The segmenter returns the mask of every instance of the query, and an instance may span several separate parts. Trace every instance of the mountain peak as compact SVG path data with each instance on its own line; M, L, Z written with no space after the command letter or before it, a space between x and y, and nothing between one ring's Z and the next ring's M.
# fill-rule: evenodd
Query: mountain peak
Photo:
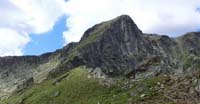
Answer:
M94 72L94 74L100 74L96 76L106 75L110 77L115 76L126 76L130 78L140 78L144 79L149 77L156 76L163 73L166 74L181 73L185 71L191 74L191 69L196 69L200 67L200 60L199 56L200 52L200 33L189 33L180 38L171 38L167 36L161 36L153 34L143 34L139 29L130 16L126 15L122 15L112 20L103 22L92 27L85 32L80 42L75 43L71 43L61 49L51 53L47 53L40 56L6 57L0 58L0 83L1 81L0 90L0 99L9 95L14 91L18 92L36 83L40 83L45 80L58 77L64 73L68 72L73 69L81 66L85 66L90 69L90 72ZM60 82L61 80L57 81Z
M122 34L120 35L124 35L125 31L128 32L135 32L130 34L135 35L141 35L142 33L141 31L134 22L130 16L126 15L122 15L120 16L119 16L111 20L103 22L94 26L90 28L84 33L82 39L81 37L81 41L82 41L86 38L92 35L96 35L96 34L100 35L103 34L107 34L107 32L112 30L114 33L114 31L116 32L120 32L121 29ZM119 30L117 31L114 30Z
M134 29L140 30L139 29L135 23L129 15L122 15L115 18L116 19L110 20L114 23L118 23L121 22L121 25L128 25L132 27Z
M125 72L125 70L133 70L134 64L134 60L130 56L134 55L132 54L136 54L141 50L146 50L150 46L146 45L142 45L144 44L148 44L148 41L146 41L142 33L138 28L137 26L131 18L131 17L127 15L123 15L109 21L103 22L94 26L86 31L81 39L78 46L79 48L78 52L82 54L78 57L79 62L86 65L90 67L98 67L104 70L103 72L110 74L110 73L115 74L120 74L121 72ZM129 60L129 62L126 61Z
M120 20L118 19L123 20L132 20L132 18L128 15L121 15L115 18L116 19L117 19Z

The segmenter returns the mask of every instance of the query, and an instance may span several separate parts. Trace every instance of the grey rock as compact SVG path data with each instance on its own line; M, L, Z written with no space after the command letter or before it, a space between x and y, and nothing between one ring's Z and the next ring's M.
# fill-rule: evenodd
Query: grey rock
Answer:
M142 98L146 96L146 94L141 94L140 97Z
M136 91L132 91L130 94L131 97L133 97L137 96L138 93Z
M196 90L194 91L200 94L200 79L195 79L193 83L195 87L194 89Z
M61 94L59 93L61 92L57 91L52 95L55 97L59 96Z

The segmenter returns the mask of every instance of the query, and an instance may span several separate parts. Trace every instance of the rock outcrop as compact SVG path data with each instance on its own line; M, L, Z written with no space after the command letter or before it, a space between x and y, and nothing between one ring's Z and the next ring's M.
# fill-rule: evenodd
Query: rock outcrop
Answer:
M62 65L56 69L51 73L55 74L55 72L64 72L62 71L68 69L82 65L87 65L88 67L97 68L95 67L101 68L104 73L111 76L120 75L126 75L130 76L130 75L134 76L141 72L150 71L154 75L161 73L166 73L170 74L183 73L186 64L184 61L186 56L191 55L191 51L195 57L198 57L199 45L199 32L193 33L188 33L180 37L174 38L169 37L165 35L149 34L143 33L137 26L130 17L126 15L122 15L112 20L101 23L94 26L86 31L80 41L77 46L72 49L66 59L64 59ZM190 41L192 43L186 43Z

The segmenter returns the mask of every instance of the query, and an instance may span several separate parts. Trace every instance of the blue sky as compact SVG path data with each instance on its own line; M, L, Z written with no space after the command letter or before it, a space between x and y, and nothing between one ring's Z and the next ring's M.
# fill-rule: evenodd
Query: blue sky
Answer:
M27 44L23 51L24 51L24 55L39 55L46 52L51 52L55 51L55 50L63 47L64 43L64 39L62 35L63 31L67 30L66 25L66 19L67 17L65 16L60 17L59 19L53 27L54 28L50 31L46 33L40 34L30 34L31 41Z
M79 41L83 34L87 29L98 23L112 19L120 15L126 14L130 16L142 31L146 33L154 33L158 34L167 35L174 37L182 35L188 32L194 31L198 31L200 26L200 0L175 0L171 1L157 0L19 0L0 0L0 56L4 56L37 55L47 52L51 52L62 47L70 42L75 42Z

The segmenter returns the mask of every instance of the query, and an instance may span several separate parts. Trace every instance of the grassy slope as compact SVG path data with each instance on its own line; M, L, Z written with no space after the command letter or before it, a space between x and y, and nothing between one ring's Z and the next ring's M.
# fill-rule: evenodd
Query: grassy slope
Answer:
M109 86L104 86L98 82L103 79L92 78L88 78L89 73L85 70L80 67L69 72L64 75L57 78L57 80L61 80L58 84L54 85L52 84L53 80L47 81L29 88L25 91L17 94L7 100L0 103L1 104L126 104L129 102L140 104L140 102L146 102L141 104L172 104L169 99L163 96L154 89L150 89L155 86L158 81L161 81L165 79L165 77L153 78L154 79L145 80L137 82L132 82L127 85L131 85L131 87L125 88L127 87L125 83L129 81L126 79L122 79L114 81L114 82L115 83L108 87ZM141 96L141 95L145 95L146 96L142 97ZM131 93L133 93L132 97Z

